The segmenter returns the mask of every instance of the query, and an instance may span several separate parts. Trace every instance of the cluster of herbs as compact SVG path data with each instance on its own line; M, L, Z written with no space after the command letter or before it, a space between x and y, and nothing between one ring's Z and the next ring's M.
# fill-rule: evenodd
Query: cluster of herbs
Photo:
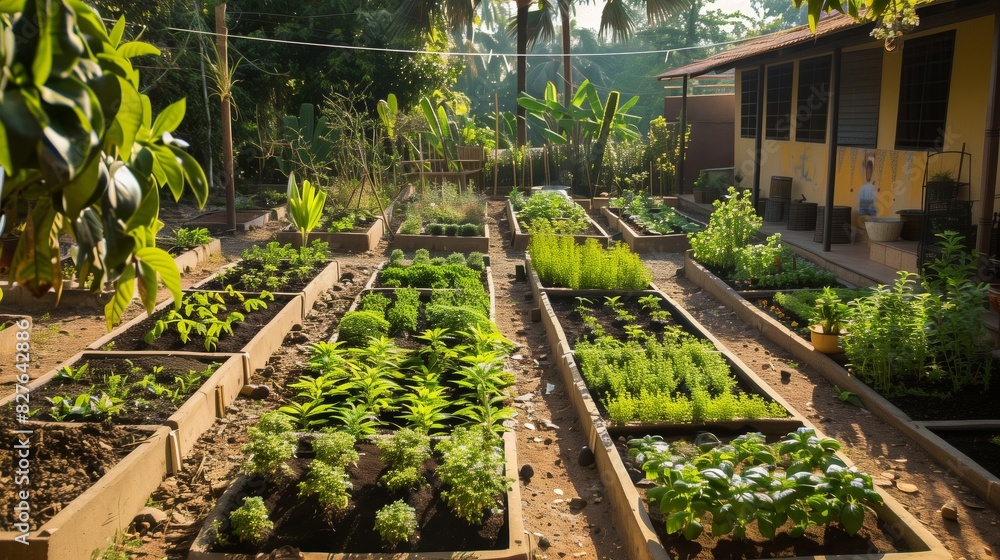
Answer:
M370 224L374 219L374 215L373 211L362 209L340 211L333 215L329 215L325 217L326 221L323 229L330 233L350 232L360 225Z
M518 222L527 233L548 233L564 235L572 235L584 233L588 230L589 226L586 210L563 193L545 191L536 193L524 200L523 204L519 202L520 208L514 208Z
M283 245L273 241L262 247L257 245L243 251L241 262L235 266L226 268L215 277L215 282L222 284L229 284L242 291L257 292L263 290L277 292L289 285L306 282L320 269L327 265L329 253L329 243L314 240L311 245L296 249L290 244Z
M662 331L658 336L634 324L637 317L627 312L617 296L606 298L604 305L612 310L617 320L625 324L627 340L621 341L607 334L588 300L581 298L576 310L585 325L584 337L576 343L574 350L581 374L607 412L609 418L615 423L642 422L692 422L729 420L737 418L787 417L787 411L776 403L765 401L761 396L739 392L728 362L709 341L700 339L676 326L662 324L666 311L660 309L659 298L648 296L643 298L641 312L661 321Z
M182 228L175 229L174 236L170 241L175 247L188 248L209 243L213 240L207 228Z
M203 382L214 373L219 365L213 363L200 370L194 369L167 377L162 366L153 366L148 374L126 358L129 369L127 375L110 371L81 394L74 395L59 395L48 398L51 406L47 414L55 421L99 421L110 420L130 409L139 410L147 408L152 400L168 399L177 406ZM59 384L85 384L92 375L89 361L76 367L66 365L60 369L52 382ZM129 381L130 375L134 381Z
M478 427L459 427L447 438L440 439L432 451L431 438L423 428L403 427L390 435L372 438L386 467L378 483L392 495L401 497L377 511L374 527L388 550L413 539L418 529L416 510L407 503L415 491L430 483L430 477L436 477L445 486L442 496L455 516L471 524L482 524L486 510L502 512L502 497L513 481L504 476L504 457L501 441L492 431ZM298 484L300 498L317 500L321 509L329 514L344 509L349 505L354 487L349 469L361 458L356 446L362 439L346 431L324 431L305 438L311 445L311 453L304 451L303 456L312 455L307 474ZM249 457L242 467L248 472L275 481L291 475L287 462L297 456L300 445L292 423L279 411L262 414L259 423L248 430L248 442L242 451ZM224 523L214 523L215 542L220 545L229 544L229 536L243 543L259 544L274 527L262 497L252 496L243 499L242 505L229 513L227 529ZM439 466L432 472L426 467L433 454L439 458Z
M790 537L801 537L811 526L825 526L837 523L850 535L856 535L863 525L866 511L883 503L881 495L875 490L870 476L846 465L836 452L841 446L836 440L818 436L812 428L800 428L774 444L768 444L761 433L749 433L736 438L726 445L710 434L701 435L694 445L666 442L657 435L629 441L629 454L656 486L647 491L647 499L664 514L667 534L679 533L689 540L697 539L704 531L707 515L711 515L710 532L715 539L730 535L737 539L746 539L747 528L754 524L761 535L769 540L786 531Z
M679 214L672 208L663 204L662 200L654 199L643 193L634 191L627 191L622 193L621 197L611 199L610 207L621 209L621 218L627 218L637 226L654 235L684 234L698 232L704 228L700 225Z
M406 215L400 231L405 234L417 234L459 236L483 236L486 211L486 200L482 195L471 190L461 192L454 184L445 183L427 189L419 195L415 195L407 202Z
M514 383L513 375L504 369L503 360L512 345L495 330L482 331L473 326L468 334L459 339L444 329L430 329L412 338L419 346L413 349L400 348L394 341L385 337L372 337L364 347L348 347L339 341L317 343L312 346L308 365L315 375L305 375L288 387L296 391L292 401L279 409L301 429L334 428L344 430L358 437L364 437L392 427L410 426L432 434L444 433L459 424L477 424L497 432L503 431L503 422L512 416L513 410L506 405L507 388Z
M417 249L411 261L407 261L403 252L397 248L390 255L389 260L378 274L378 282L387 287L442 288L454 289L471 286L476 283L482 286L482 275L485 270L485 259L481 252L472 252L465 256L460 253L453 253L446 257L431 257L427 249Z
M939 234L941 251L919 276L902 270L893 286L879 286L868 294L851 302L847 316L848 327L842 341L852 372L881 393L888 395L906 394L948 396L971 386L988 389L993 362L982 321L987 299L987 286L973 281L980 255L966 250L961 236L953 232Z
M736 265L730 277L738 287L745 287L757 289L816 288L830 286L836 283L836 275L829 271L820 268L808 260L797 257L793 252L780 243L781 239L780 232L766 238L764 244L750 244L742 247L737 251Z
M245 321L245 314L267 308L267 301L273 301L273 295L267 291L262 291L255 297L249 297L237 291L230 285L222 292L200 291L186 294L178 307L170 307L155 323L152 329L145 334L145 343L151 345L166 332L176 331L181 343L186 345L193 337L201 339L206 351L212 352L224 336L232 336L234 326ZM244 310L229 309L232 304Z
M652 278L652 272L642 261L640 256L632 251L626 244L617 243L605 250L596 239L587 239L584 244L577 244L572 237L543 234L532 235L528 250L532 266L545 286L579 289L634 290L647 289Z
M818 324L821 319L821 314L817 308L817 303L827 294L831 297L838 300L838 304L845 305L856 299L870 294L871 290L867 288L856 288L826 287L822 290L807 289L784 292L776 292L772 300L762 299L757 302L758 306L765 311L771 314L784 324L800 334L807 335L809 325Z

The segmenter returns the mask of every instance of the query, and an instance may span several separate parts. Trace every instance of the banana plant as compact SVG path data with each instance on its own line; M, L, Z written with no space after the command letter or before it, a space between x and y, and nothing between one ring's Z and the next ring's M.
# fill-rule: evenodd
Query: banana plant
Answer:
M396 127L399 113L398 106L398 102L396 97L393 93L389 93L386 100L379 100L377 107L377 113L383 125L390 140L395 141L396 137Z
M419 101L419 106L429 128L428 140L436 154L442 157L452 165L456 167L457 151L454 138L447 117L447 112L444 105L435 105L428 97L424 97Z
M298 115L287 115L283 119L286 149L276 157L281 172L289 175L296 171L315 181L324 177L329 168L329 163L332 159L334 144L332 137L335 133L325 116L317 118L314 105L304 102L300 107Z
M301 190L296 184L294 173L290 173L287 188L288 211L290 219L302 236L300 249L305 249L308 245L308 236L311 231L320 225L327 196L326 192L313 186L309 180L303 180Z

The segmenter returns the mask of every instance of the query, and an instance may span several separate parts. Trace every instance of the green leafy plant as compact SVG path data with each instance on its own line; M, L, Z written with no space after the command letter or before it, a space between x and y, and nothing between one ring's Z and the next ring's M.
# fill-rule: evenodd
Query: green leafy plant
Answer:
M178 228L175 232L174 237L172 241L175 246L180 247L193 247L211 242L212 238L207 228Z
M556 234L571 235L585 232L589 227L586 211L578 204L564 194L556 192L540 192L530 196L516 216L519 222L528 233L548 232Z
M860 400L855 393L845 390L841 390L837 385L834 388L839 400L853 405L859 407L863 407L863 404Z
M431 455L429 436L424 432L409 428L402 428L390 437L377 440L376 444L381 451L383 460L390 468L381 478L379 483L392 492L397 492L420 486L426 482L421 473L424 463Z
M335 510L346 508L350 499L350 491L353 487L348 474L342 466L329 464L319 460L314 460L310 465L310 469L305 480L299 483L300 496L316 495L318 501L325 506Z
M482 524L484 509L489 508L500 512L500 496L507 491L512 480L503 476L504 464L503 449L493 433L481 428L470 429L459 427L453 433L451 438L443 440L437 444L437 451L442 454L442 461L436 472L440 479L449 487L442 494L452 511L460 518L470 523Z
M294 173L290 173L287 188L288 212L289 218L301 234L301 247L308 246L308 234L319 225L322 219L323 211L327 196L326 192L313 186L309 180L304 180L300 190L294 178Z
M265 290L256 297L248 298L236 291L229 286L225 293L203 291L190 293L184 296L179 309L169 309L154 324L153 328L147 332L144 339L147 344L151 345L166 332L171 329L176 330L182 344L187 344L193 335L202 337L204 346L207 351L215 349L223 336L233 336L233 326L244 321L245 317L243 312L229 309L226 296L240 304L247 313L267 308L266 300L273 300L273 295Z
M270 518L262 497L256 496L254 497L244 497L242 505L230 513L231 532L239 541L253 544L262 541L266 533L273 529L273 523Z
M358 461L359 455L355 448L356 439L350 434L344 432L318 433L313 442L313 447L315 454L315 459L330 465L345 468L349 465L354 464Z
M415 533L417 526L415 510L402 500L398 500L381 508L376 514L375 529L379 534L383 542L390 548L394 547L401 543L409 541Z
M124 401L119 398L113 398L103 391L99 395L86 392L75 397L55 396L48 399L51 404L49 414L57 422L76 420L86 421L95 420L99 421L108 419L124 412Z
M247 432L248 442L242 449L247 458L243 467L247 472L272 476L287 471L286 461L294 456L297 445L296 437L291 432L293 427L289 418L275 410L262 415L256 425L249 428Z
M848 310L848 306L842 302L836 295L831 288L825 287L820 297L816 299L814 318L815 324L819 326L822 332L828 334L842 334L845 328Z
M338 328L338 339L347 345L355 347L367 345L369 340L373 337L379 337L386 336L389 332L390 324L381 314L373 311L349 311L343 315Z
M727 445L720 444L717 438L702 436L694 446L668 443L657 437L630 440L630 455L657 486L647 491L647 498L665 514L667 533L680 533L691 541L703 533L706 514L711 514L711 535L717 538L730 534L739 539L745 538L747 527L754 523L763 537L771 539L790 522L789 536L802 536L809 527L839 523L849 535L857 534L863 523L866 509L883 503L869 476L845 465L835 453L840 446L836 440L818 437L812 428L801 428L774 444L766 444L761 434L751 433L735 438Z
M85 363L75 368L71 366L62 366L56 376L57 379L64 379L76 382L80 382L89 371L90 363Z
M581 246L570 237L541 234L534 234L528 248L532 265L544 285L577 289L636 290L646 289L652 279L652 272L626 244L616 244L605 250L595 239L589 239Z
M709 223L705 230L688 235L693 253L695 258L704 264L724 270L732 270L736 265L738 251L751 242L763 224L763 220L755 212L750 191L738 192L733 186L728 189L728 196L713 202L714 209L710 217Z

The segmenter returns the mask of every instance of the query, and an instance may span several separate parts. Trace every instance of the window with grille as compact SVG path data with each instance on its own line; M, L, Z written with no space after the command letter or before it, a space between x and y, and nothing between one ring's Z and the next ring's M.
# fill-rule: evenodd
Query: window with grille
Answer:
M796 141L803 142L825 142L826 138L828 109L830 91L831 57L826 56L799 61L797 106L796 111Z
M758 130L757 114L759 101L758 96L759 70L744 70L741 74L741 90L740 105L741 109L740 120L740 136L743 138L755 138Z
M842 53L841 63L838 108L837 144L843 146L866 147L876 148L877 143L882 74L882 48Z
M790 134L793 67L792 62L769 67L766 73L766 93L765 138L775 140L790 140Z
M955 36L954 30L922 38L908 39L903 46L899 104L896 133L896 149L915 149L942 148L947 114Z

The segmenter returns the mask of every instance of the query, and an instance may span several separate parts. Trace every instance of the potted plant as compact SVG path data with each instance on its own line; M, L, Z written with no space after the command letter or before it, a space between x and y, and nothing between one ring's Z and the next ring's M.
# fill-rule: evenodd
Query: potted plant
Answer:
M835 354L843 352L839 344L839 338L845 331L848 308L830 287L825 287L822 294L816 301L815 307L816 313L814 317L816 322L810 326L811 341L815 350L827 354Z
M959 185L958 180L953 177L951 171L947 170L943 170L930 175L926 183L928 202L947 202L954 201L957 197L957 193Z
M700 203L708 204L714 201L717 197L717 193L713 183L709 181L708 176L705 171L701 171L693 186L693 191L695 202Z

